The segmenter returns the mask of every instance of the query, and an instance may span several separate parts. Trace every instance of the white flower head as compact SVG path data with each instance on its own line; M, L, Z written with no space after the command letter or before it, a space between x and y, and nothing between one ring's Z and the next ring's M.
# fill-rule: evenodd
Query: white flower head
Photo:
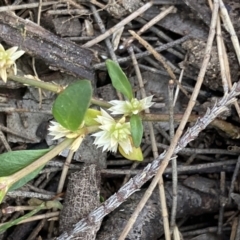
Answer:
M5 83L7 80L7 70L12 69L15 75L17 74L17 68L15 62L16 60L22 56L25 52L21 50L19 51L17 51L18 47L16 46L11 48L7 50L5 50L1 43L0 46L0 76Z
M152 101L153 96L149 96L141 100L134 98L130 101L127 101L113 100L109 102L113 106L108 109L113 114L124 114L125 116L133 114L137 114L142 111L149 108L150 107L155 103Z
M53 140L55 140L59 139L63 137L70 138L76 138L72 144L70 148L70 149L74 151L74 152L77 151L83 140L85 136L84 134L78 132L78 130L75 132L70 131L72 130L67 129L57 122L53 121L49 122L53 125L50 125L48 129L49 131L49 135L52 136L53 136ZM79 128L80 129L83 127L84 123L83 122Z
M96 121L101 124L99 127L102 131L93 134L91 135L96 137L94 143L99 149L99 147L103 147L103 151L107 150L109 151L116 152L119 144L127 155L128 154L132 152L132 146L130 138L131 135L130 130L130 124L129 122L125 122L125 117L119 120L120 121L115 121L107 112L102 109L101 110L101 115L97 115Z

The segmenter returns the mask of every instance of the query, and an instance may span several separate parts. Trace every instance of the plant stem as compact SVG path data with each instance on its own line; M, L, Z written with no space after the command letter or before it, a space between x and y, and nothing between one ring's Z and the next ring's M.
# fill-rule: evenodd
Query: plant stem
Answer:
M54 92L58 94L62 92L65 88L65 87L55 84L45 82L20 76L16 75L9 75L8 78L14 81L18 82L35 87L47 90ZM91 104L97 105L104 108L108 108L112 105L105 101L92 98L91 100Z
M35 171L35 170L44 165L66 148L70 146L73 142L76 139L70 139L66 138L65 140L51 150L46 154L26 167L12 175L11 178L12 178L12 182L10 183L14 184L15 183L27 175L31 172Z
M28 85L43 89L51 91L57 93L59 93L65 89L62 86L45 82L20 76L13 75L9 75L8 78L17 82L19 82Z
M91 100L91 104L97 105L104 108L110 108L112 105L109 103L105 101L93 98Z

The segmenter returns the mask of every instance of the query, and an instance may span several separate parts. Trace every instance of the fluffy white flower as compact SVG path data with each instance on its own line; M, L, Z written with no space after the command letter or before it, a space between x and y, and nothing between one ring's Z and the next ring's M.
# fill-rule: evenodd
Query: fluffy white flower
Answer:
M67 135L71 133L71 131L65 128L60 124L57 122L53 121L49 122L53 125L50 125L48 129L49 131L49 135L52 136L53 136L53 140L56 140L66 136Z
M3 46L0 43L0 76L5 83L7 80L7 70L12 69L15 75L17 74L17 68L15 62L18 58L22 56L25 52L21 50L19 51L17 51L18 47L13 47L7 50L5 50Z
M102 131L97 132L92 135L96 137L94 143L99 149L99 147L103 147L103 151L107 150L109 151L116 152L119 144L127 155L128 154L132 151L132 147L130 137L131 133L130 132L130 124L129 122L125 122L125 117L120 120L116 122L107 112L102 109L101 110L101 115L97 116L96 121L101 124L99 127Z
M55 140L59 139L63 137L70 138L76 138L72 144L70 148L70 149L74 151L74 152L77 151L83 140L85 136L84 134L78 133L78 131L74 132L71 132L73 131L67 129L57 122L53 121L49 122L53 125L50 125L48 129L49 131L49 135L52 136L53 136L53 140ZM81 124L80 129L84 124L85 123Z
M126 115L137 114L142 111L149 108L150 107L155 103L152 101L153 96L149 96L141 100L134 98L130 101L127 101L113 100L109 102L113 106L108 109L113 114L122 114Z

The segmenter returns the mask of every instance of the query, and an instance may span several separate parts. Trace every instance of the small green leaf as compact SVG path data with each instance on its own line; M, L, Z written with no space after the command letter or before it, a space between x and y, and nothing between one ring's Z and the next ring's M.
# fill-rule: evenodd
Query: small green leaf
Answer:
M112 83L112 84L117 91L121 92L124 96L130 100L133 98L133 93L131 85L128 79L125 74L122 70L118 64L111 60L107 60L106 62L107 70L108 68L108 73L111 79Z
M121 155L125 157L126 159L130 160L139 161L143 161L143 155L140 147L136 148L133 145L132 148L132 152L128 154L126 154L120 145L119 145L118 149Z
M84 120L86 126L90 126L99 125L99 123L94 119L97 118L98 115L101 115L101 112L97 110L89 108L88 110L87 108L87 111L85 115Z
M142 120L139 115L132 115L130 119L131 135L132 135L133 143L135 147L139 147L140 146L143 134L143 129Z
M11 175L24 168L45 154L50 150L48 149L44 149L40 150L25 150L15 151L4 153L0 155L0 177L10 176Z
M72 131L76 131L79 127L84 119L85 114L89 106L92 95L92 89L90 81L86 80L80 80L70 85L62 92L58 96L53 105L53 109L52 110L54 118L64 127Z
M15 173L24 168L45 154L50 150L48 149L44 149L42 150L29 150L15 151L4 153L0 155L0 177L5 177L10 176ZM13 190L18 188L24 185L36 176L44 166L43 166L30 173L26 176L17 182L12 185L9 190Z

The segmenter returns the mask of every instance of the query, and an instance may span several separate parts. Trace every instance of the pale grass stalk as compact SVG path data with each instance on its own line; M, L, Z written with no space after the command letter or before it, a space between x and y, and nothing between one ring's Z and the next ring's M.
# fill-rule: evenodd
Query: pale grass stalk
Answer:
M129 33L135 38L151 53L163 66L169 75L171 79L175 82L186 96L188 99L188 94L185 89L181 86L177 80L177 79L175 75L170 66L169 62L165 60L165 58L159 53L146 41L133 31L131 30L129 30Z
M173 233L173 239L176 240L182 240L183 238L181 235L181 234L177 226L174 226Z
M180 90L179 85L177 85L174 97L173 106L177 105L176 104L177 98L178 98L179 90L179 88ZM186 67L182 67L180 75L178 81L181 86L181 84L182 80L185 68Z
M231 231L230 240L240 240L240 216L236 217L233 220L232 227Z
M174 137L164 158L159 169L158 169L157 173L151 183L140 202L129 220L128 228L123 229L127 234L132 227L136 220L136 213L141 211L154 190L169 162L171 157L172 156L177 145L179 139L184 129L192 110L194 106L200 89L206 72L207 66L209 62L211 50L215 34L215 31L217 20L219 4L217 0L214 0L214 6L212 16L210 29L206 47L205 52L205 56L200 70L194 90L190 99L188 105L181 122Z
M71 163L72 158L74 153L74 151L70 150L69 151L69 152L65 162L63 168L60 179L58 185L57 191L56 194L58 194L62 192L63 190L64 185L67 175L69 167ZM54 228L54 221L51 221L49 225L49 226L48 230L50 235L52 235ZM57 211L57 208L53 208L52 211L53 212Z
M63 168L60 179L57 190L57 194L61 193L63 190L64 184L66 179L70 164L71 164L72 158L74 154L74 151L70 150L69 151L69 152L65 162Z
M165 236L166 240L170 240L170 232L168 218L168 213L167 209L165 193L163 180L162 177L159 181L159 187L160 201L162 212L163 221ZM128 48L130 53L138 81L142 98L146 98L147 97L140 69L132 47L131 46ZM152 148L154 158L157 158L159 154L158 155L158 151L154 132L153 125L151 122L148 122L148 125L150 133L150 137ZM128 236L123 231L119 238L119 240L124 239ZM150 109L146 109L144 113L150 113ZM139 215L140 212L136 214Z
M13 5L4 6L0 7L0 12L13 11L23 9L35 8L39 6L39 3L29 3L29 4ZM42 6L47 6L56 4L60 3L57 1L52 1L48 2L44 2L43 1Z
M226 86L225 87L224 86L227 83L224 83L225 81L224 77L226 77L228 85L228 86L231 90L232 86L232 84L230 70L228 58L225 45L223 40L222 35L221 26L220 17L218 17L217 24L217 36L218 52L220 65L221 71L221 75L223 83L223 87L224 89L226 89ZM239 117L240 117L240 108L238 103L237 100L234 104L235 107ZM213 7L212 0L208 0L209 5L212 11ZM229 17L229 19L228 19L230 22L231 25L231 21ZM222 57L219 56L222 55ZM225 92L227 91L223 91ZM220 9L221 11L221 8Z
M84 44L82 47L88 48L91 47L96 44L105 39L111 35L120 28L124 26L135 18L142 14L143 13L153 5L152 1L150 1L145 4L137 10L124 19L114 26L108 30L104 33L92 40Z
M239 240L240 238L239 239L240 236L238 236L238 239L236 235L238 227L238 219L236 216L233 220L231 226L232 224L231 231L230 240Z
M227 79L227 75L226 73L224 57L223 48L222 34L221 30L220 19L218 16L217 23L217 32L216 37L217 41L218 57L220 65L221 75L222 82L223 88L225 94L228 93L229 87L229 83Z
M240 64L240 50L239 41L237 35L235 31L232 23L227 10L222 0L218 0L219 6L220 6L221 18L224 24L224 26L229 33L231 37L231 38L235 51L239 64Z
M42 214L30 217L24 220L23 220L16 224L17 225L25 223L34 221L44 219L46 219L54 217L58 217L60 212L58 211L56 212L51 212L44 214ZM0 224L0 226L5 224L8 222L4 222L6 223Z
M171 6L166 9L165 9L144 25L137 33L139 35L140 35L150 28L165 17L169 14L172 13L174 13L178 10L173 6ZM127 39L126 39L122 45L124 48L124 46L128 46L135 40L133 39L135 38L131 37Z

